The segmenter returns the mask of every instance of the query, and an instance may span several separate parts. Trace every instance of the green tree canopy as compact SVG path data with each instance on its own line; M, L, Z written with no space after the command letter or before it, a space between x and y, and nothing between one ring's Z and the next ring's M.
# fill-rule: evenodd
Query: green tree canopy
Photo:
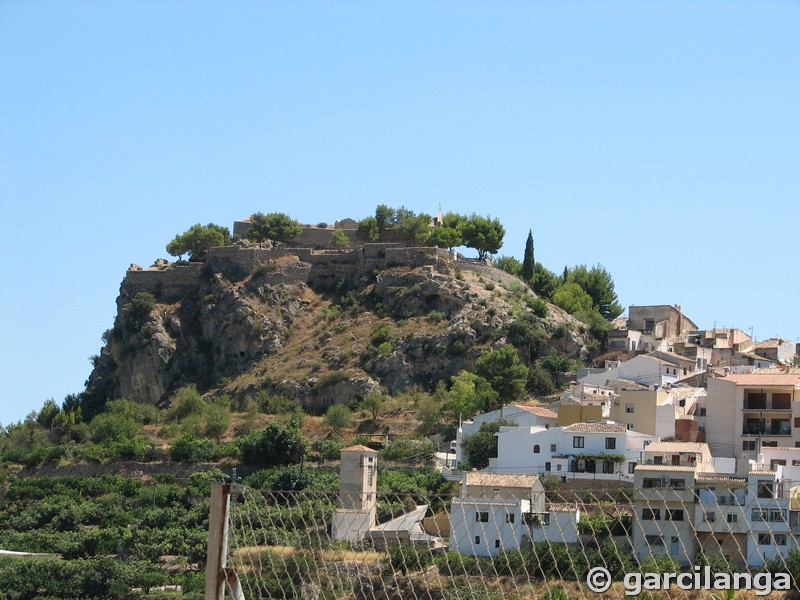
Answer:
M500 422L483 423L478 432L467 437L464 441L464 449L467 455L470 467L479 470L489 466L489 459L497 457L498 446L496 434L500 428Z
M300 421L293 419L287 423L273 422L261 431L254 432L238 440L243 460L246 464L270 466L299 463L304 457L307 449L307 441L300 431Z
M252 240L259 241L269 240L278 241L288 241L293 239L301 233L302 229L301 224L284 213L269 213L265 215L261 213L256 213L251 218L252 226L247 233L247 237Z
M473 213L464 225L462 232L464 245L477 250L479 259L484 260L487 254L496 254L502 246L505 229L497 218L493 219L477 215Z
M376 223L380 231L383 230L395 224L395 210L384 204L381 204L376 207L375 216Z
M623 307L619 304L613 280L609 272L602 266L598 264L590 269L583 265L579 265L567 271L566 281L578 284L591 298L593 307L607 320L613 320L623 312Z
M523 264L519 260L512 256L507 256L503 255L493 260L493 265L498 268L512 275L520 277Z
M334 230L331 240L331 245L335 248L344 249L349 247L350 241L347 235L341 230Z
M376 217L366 217L359 222L358 233L362 235L372 242L377 241L380 236L380 230Z
M580 312L591 311L593 307L592 299L580 285L574 282L567 282L558 288L553 295L552 302L561 308L571 314Z
M176 236L166 247L166 251L171 255L181 257L187 253L193 261L204 261L210 248L229 244L231 238L228 228L211 223L207 225L195 224L189 230Z
M338 434L341 430L351 426L353 421L352 411L346 406L342 404L333 404L328 409L323 417L323 421L326 426L330 428L333 432Z
M534 314L526 313L507 325L506 330L506 337L507 341L515 346L522 354L527 363L530 364L537 358L547 342L548 337L545 331Z
M461 371L458 375L451 377L451 386L442 409L452 420L456 420L460 417L466 419L470 419L479 413L494 410L500 407L499 394L494 390L486 379L468 371Z
M533 288L537 295L548 300L552 299L553 295L562 282L556 274L546 268L540 263L536 261L534 271Z
M516 349L511 343L500 348L486 351L482 353L476 362L475 369L476 374L486 379L494 390L498 393L500 399L503 403L519 399L524 395L526 382L529 374L528 369L520 360Z
M430 226L432 217L424 213L415 216L412 211L408 211L396 225L404 238L412 245L420 245L425 243L431 235L432 229Z

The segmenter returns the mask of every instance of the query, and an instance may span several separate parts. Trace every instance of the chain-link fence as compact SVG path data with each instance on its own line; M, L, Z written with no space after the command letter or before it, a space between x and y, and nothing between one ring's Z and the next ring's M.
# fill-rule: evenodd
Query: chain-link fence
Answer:
M534 487L523 494L503 488L450 497L408 494L365 496L362 509L342 509L339 494L315 492L264 492L237 486L230 500L227 565L236 574L244 598L368 599L372 600L534 598L562 599L593 596L601 589L608 597L624 597L634 591L649 597L711 598L750 597L774 589L773 594L798 591L791 576L800 575L800 554L797 549L800 524L789 494L754 486L729 478L708 479L691 488L670 477L643 480L635 490L630 484L600 487L577 483L554 492ZM675 574L665 584L663 574Z

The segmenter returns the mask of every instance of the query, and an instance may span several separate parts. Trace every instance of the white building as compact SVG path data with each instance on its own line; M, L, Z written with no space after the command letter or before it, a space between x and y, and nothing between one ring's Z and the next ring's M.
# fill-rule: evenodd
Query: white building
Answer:
M651 387L655 386L659 387L676 382L684 376L681 368L671 363L652 356L639 355L612 368L601 372L594 370L579 378L578 383L590 385L598 385L609 386L614 380L623 379Z
M377 460L378 452L361 444L341 449L339 502L342 507L334 511L331 528L331 537L335 540L344 540L350 542L358 542L364 539L376 522Z
M578 543L577 523L581 514L576 505L546 504L544 488L538 476L523 474L500 474L481 472L469 472L464 475L460 497L452 499L451 508L450 549L466 554L485 556L493 555L502 550L528 548L534 543L544 541L555 543Z
M658 437L628 430L625 425L616 423L577 423L564 427L552 427L548 429L532 427L501 427L498 433L498 457L491 460L487 471L499 473L516 473L549 474L570 478L618 479L631 477L635 466L641 459L645 443L658 441Z

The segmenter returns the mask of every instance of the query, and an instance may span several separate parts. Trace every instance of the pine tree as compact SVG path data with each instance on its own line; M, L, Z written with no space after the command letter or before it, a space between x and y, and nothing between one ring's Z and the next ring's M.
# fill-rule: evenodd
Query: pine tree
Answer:
M534 243L531 229L529 232L526 243L522 268L521 273L521 277L525 282L532 283L534 272Z

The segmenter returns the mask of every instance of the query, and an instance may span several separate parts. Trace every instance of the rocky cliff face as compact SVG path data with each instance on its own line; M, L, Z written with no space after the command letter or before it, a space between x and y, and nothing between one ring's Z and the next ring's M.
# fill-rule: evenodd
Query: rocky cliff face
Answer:
M329 269L324 261L283 252L264 259L247 274L214 269L212 260L204 266L160 264L148 271L131 271L121 285L116 321L87 384L87 392L97 404L118 397L163 405L179 387L191 383L212 394L227 393L241 402L262 390L299 399L310 410L322 411L333 402L346 402L383 388L395 393L417 385L425 387L472 367L483 348L505 344L508 325L528 312L522 284L506 289L455 263L415 254L405 265L354 262L353 251L347 256L331 255ZM548 345L576 357L586 353L586 341L576 321L552 305L546 318L537 320L550 339Z

